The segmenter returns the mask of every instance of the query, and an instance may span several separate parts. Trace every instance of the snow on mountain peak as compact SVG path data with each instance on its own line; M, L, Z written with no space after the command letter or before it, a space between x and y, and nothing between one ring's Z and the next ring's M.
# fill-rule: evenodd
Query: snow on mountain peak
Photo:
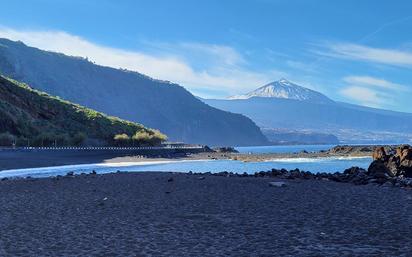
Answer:
M333 101L324 95L320 93L315 91L295 84L283 78L279 80L268 84L246 94L229 97L228 99L232 100L239 99L248 99L253 97L276 98L289 99L319 103L329 103Z

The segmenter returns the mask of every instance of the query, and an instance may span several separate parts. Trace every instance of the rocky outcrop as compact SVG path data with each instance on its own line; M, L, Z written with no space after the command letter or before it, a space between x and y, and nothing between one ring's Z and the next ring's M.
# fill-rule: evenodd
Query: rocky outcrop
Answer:
M382 147L376 148L372 156L373 160L368 170L371 175L378 176L401 177L412 178L412 147L409 145L401 145L389 153Z
M353 145L338 145L328 150L327 153L334 155L374 155L377 150L381 150L382 149L384 153L388 152L392 152L394 150L395 146L386 146L366 145L357 145L359 146Z
M219 153L240 153L233 147L217 147L213 148L213 151Z

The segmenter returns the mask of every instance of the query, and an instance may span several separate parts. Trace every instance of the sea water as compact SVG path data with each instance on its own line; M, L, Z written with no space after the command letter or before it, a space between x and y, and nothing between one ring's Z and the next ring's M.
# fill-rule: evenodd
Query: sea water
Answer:
M297 158L277 159L261 162L246 162L231 160L203 160L189 161L185 160L149 162L109 163L74 165L70 165L54 167L36 168L0 171L0 178L5 177L46 177L60 175L64 175L68 172L72 171L77 174L83 173L89 173L94 170L98 173L109 173L118 171L141 172L148 171L199 172L218 172L225 171L237 173L245 173L252 174L256 172L270 170L273 168L279 169L284 168L289 170L297 168L301 170L310 171L314 173L321 172L333 173L334 172L341 172L346 169L355 166L363 168L367 168L372 160L370 157L328 157L324 158Z

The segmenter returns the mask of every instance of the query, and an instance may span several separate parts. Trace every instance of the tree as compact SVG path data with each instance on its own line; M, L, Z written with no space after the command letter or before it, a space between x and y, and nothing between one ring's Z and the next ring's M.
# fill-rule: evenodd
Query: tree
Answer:
M52 145L57 147L58 146L66 146L71 144L71 139L69 135L65 133L61 133L63 134L56 134L54 138L54 141Z
M43 132L35 137L33 140L33 146L45 147L54 146L54 143L55 145L57 139L57 135L53 133L49 132Z
M13 145L15 141L15 136L9 133L10 132L4 132L6 133L1 133L0 136L0 146L13 146Z
M16 141L16 146L22 147L26 147L29 146L29 141L30 143L29 139L23 136L21 136L17 138Z
M79 132L77 133L73 136L71 142L72 140L72 144L76 146L80 146L83 145L83 144L86 140L87 139L87 135L86 134L82 132Z

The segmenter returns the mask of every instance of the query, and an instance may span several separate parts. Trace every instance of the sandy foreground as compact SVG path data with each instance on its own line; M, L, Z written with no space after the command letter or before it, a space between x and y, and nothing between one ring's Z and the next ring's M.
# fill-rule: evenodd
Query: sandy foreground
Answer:
M10 180L0 181L0 256L412 256L412 192L404 189L372 185L358 186L351 184L309 180L287 180L287 187L269 187L268 182L277 180L272 178L203 176L177 173L124 173L39 179Z

